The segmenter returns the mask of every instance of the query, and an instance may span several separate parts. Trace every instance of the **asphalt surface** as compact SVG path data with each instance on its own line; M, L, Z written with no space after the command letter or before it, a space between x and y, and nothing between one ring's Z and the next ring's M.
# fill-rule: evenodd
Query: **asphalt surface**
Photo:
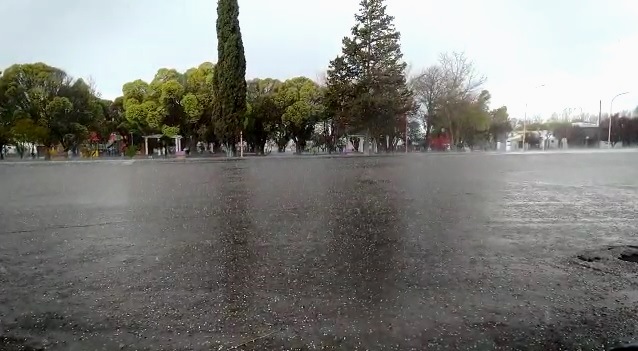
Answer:
M145 162L0 164L0 350L186 350L267 349L473 350L513 349L522 350L599 350L638 339L638 262L638 232L638 153L584 153L543 155L437 154L379 157L260 159L224 162Z

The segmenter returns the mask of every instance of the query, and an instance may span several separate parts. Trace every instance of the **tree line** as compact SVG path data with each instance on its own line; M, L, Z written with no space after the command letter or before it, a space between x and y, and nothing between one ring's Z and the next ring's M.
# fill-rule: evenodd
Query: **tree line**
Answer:
M427 142L432 134L445 132L449 139L452 146L476 146L482 144L492 144L512 130L512 124L505 106L490 110L491 93L483 88L487 78L479 74L471 61L462 53L441 54L438 62L424 69L413 77L410 82L410 86L415 96L418 106L416 117L423 122L425 129L424 138Z
M542 142L533 131L546 131L550 132L552 136L559 140L566 139L569 145L576 146L598 146L600 141L605 142L610 141L613 146L621 142L624 147L638 144L638 117L634 117L618 113L613 115L611 119L608 117L601 119L600 124L590 123L583 125L578 124L579 120L575 120L570 122L562 121L534 122L526 125L526 141L532 147L541 147ZM523 128L521 124L516 127L517 132L522 132ZM611 134L609 128L610 119L611 121Z
M218 60L216 64L207 62L182 72L162 67L149 82L139 79L123 84L121 96L111 101L101 98L93 83L71 77L61 69L42 63L16 64L0 73L0 148L8 143L60 146L66 151L76 152L87 140L105 142L114 131L131 147L141 135L159 134L167 138L181 134L192 151L197 142L202 141L224 148L232 156L240 135L254 153L264 154L266 145L272 141L281 152L291 139L295 143L297 152L302 152L311 144L331 152L339 151L348 140L358 150L370 152L393 151L408 137L408 143L427 144L431 135L444 133L455 145L476 145L494 140L512 129L506 107L490 109L490 93L484 89L485 78L478 73L470 60L462 53L442 54L438 63L410 75L401 51L400 36L383 0L362 0L351 33L342 40L342 52L330 63L324 79L316 81L304 76L281 81L273 78L245 79L246 64L238 19L239 8L236 0L219 0L217 11Z

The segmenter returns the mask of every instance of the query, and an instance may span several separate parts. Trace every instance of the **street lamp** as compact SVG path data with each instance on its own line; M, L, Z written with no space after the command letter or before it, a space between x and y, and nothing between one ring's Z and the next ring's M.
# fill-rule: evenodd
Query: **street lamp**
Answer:
M527 110L528 104L526 103L525 107L525 111L523 125L523 132L522 145L523 151L525 151L526 133L526 126L527 114ZM546 85L544 84L534 87L534 89L537 89Z
M608 128L608 148L611 148L611 134L612 122L613 108L613 104L614 100L618 97L630 93L628 92L624 92L618 94L612 98L610 105L609 125Z

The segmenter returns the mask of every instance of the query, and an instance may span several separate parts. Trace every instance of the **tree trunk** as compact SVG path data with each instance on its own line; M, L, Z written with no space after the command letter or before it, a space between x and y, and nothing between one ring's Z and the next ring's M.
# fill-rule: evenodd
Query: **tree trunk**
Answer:
M456 141L455 137L456 137L455 133L452 127L452 123L450 123L448 129L450 144L450 149L452 150L456 150Z
M306 144L305 140L298 139L294 139L295 145L295 149L296 149L295 153L300 155L301 154L302 154L305 148Z
M284 141L283 139L278 139L277 142L278 152L281 153L285 152L286 146L288 144L288 140Z
M23 159L25 151L24 144L20 142L19 142L17 143L16 144L16 149L20 157L20 159Z
M352 143L353 147L355 152L359 152L360 144L360 140L357 136L357 138L350 137L352 138L349 138L351 143Z
M193 154L198 151L197 148L197 140L195 140L191 135L188 146L189 148L189 154Z
M261 142L255 147L257 155L265 155L265 142L261 143Z
M430 140L431 130L432 128L431 123L427 123L426 126L425 134L424 138L425 146L426 151L427 151L430 145Z
M234 157L236 154L236 148L235 143L231 142L225 144L226 148L226 156L229 157Z

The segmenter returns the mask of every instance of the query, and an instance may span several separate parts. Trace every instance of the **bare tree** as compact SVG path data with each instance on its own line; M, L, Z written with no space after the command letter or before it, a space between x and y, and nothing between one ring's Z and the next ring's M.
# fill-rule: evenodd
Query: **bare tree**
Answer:
M91 76L89 76L86 81L87 84L91 93L98 98L101 98L101 91L100 93L97 89L97 84L95 79Z
M441 54L439 60L439 64L443 72L443 76L446 94L445 99L463 100L468 101L475 99L480 93L482 85L486 82L486 78L477 72L473 62L468 59L464 53L453 52Z
M478 73L472 61L467 58L464 53L453 52L453 53L445 53L440 56L439 63L442 71L443 87L443 93L438 104L441 108L441 114L449 132L450 140L453 145L458 141L460 132L463 127L462 122L464 111L468 105L475 103L479 98L482 91L481 87L486 82L486 78Z
M434 65L425 69L410 80L410 87L413 91L418 109L417 113L422 119L425 126L425 139L427 144L434 121L439 109L439 103L445 94L444 77L442 67L438 65Z
M326 87L327 83L327 73L324 71L320 71L315 74L315 79L314 81L321 87Z

